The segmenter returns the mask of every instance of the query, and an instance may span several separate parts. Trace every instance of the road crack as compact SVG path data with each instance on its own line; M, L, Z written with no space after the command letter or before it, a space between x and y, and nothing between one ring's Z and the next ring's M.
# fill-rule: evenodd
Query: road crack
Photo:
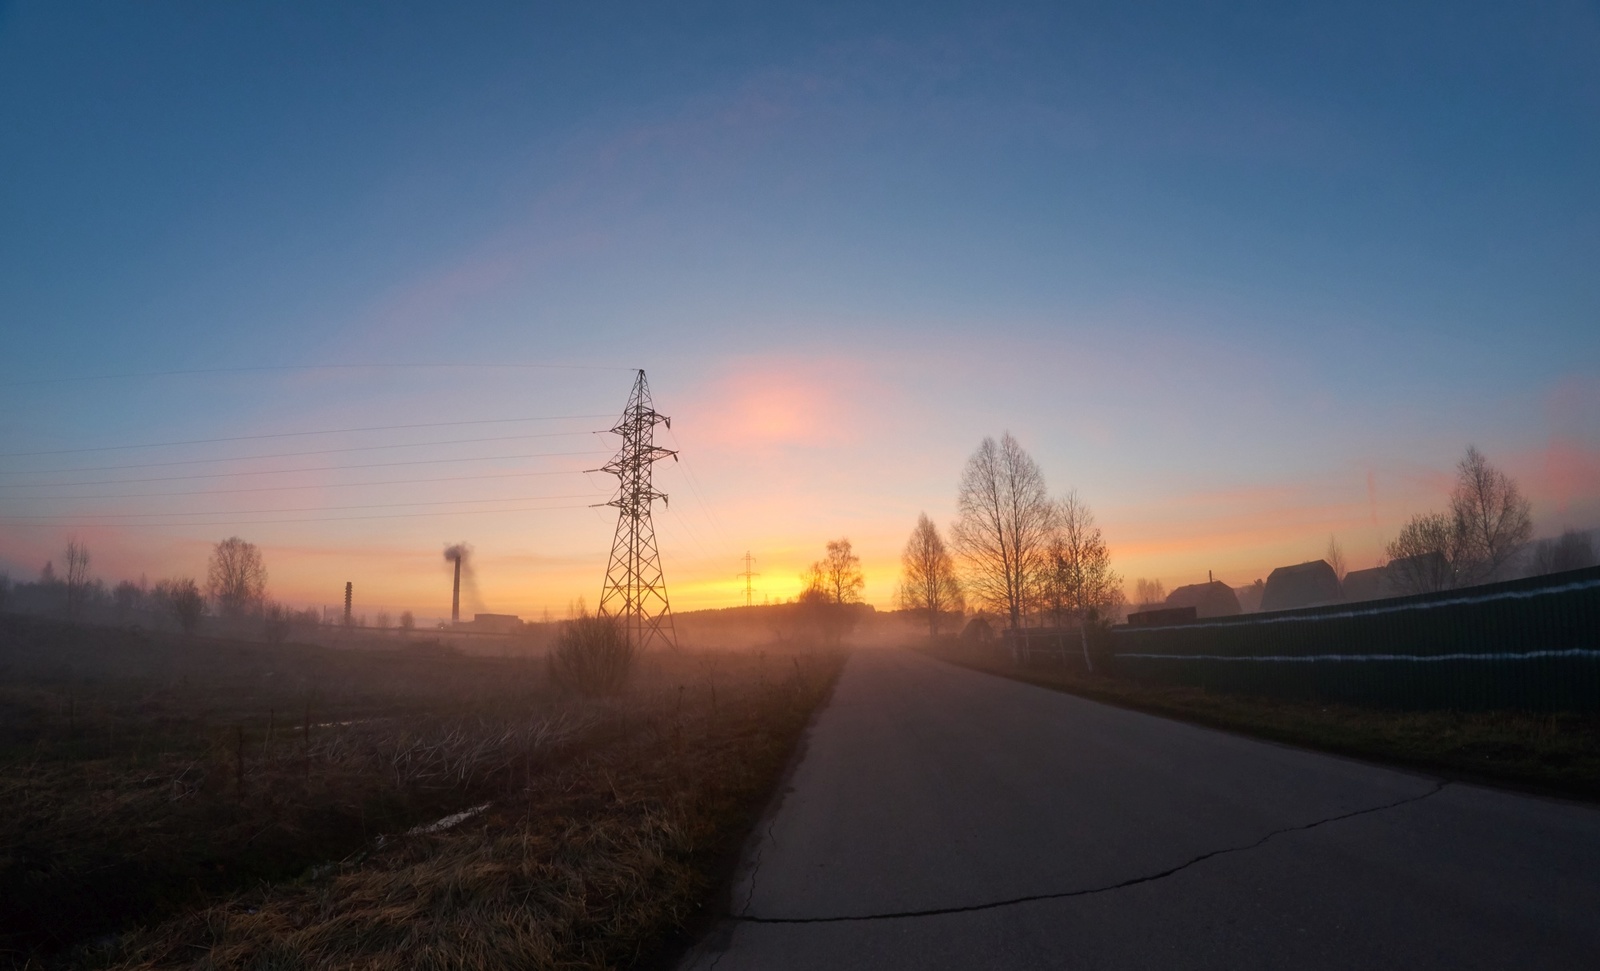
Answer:
M1212 858L1253 850L1280 836L1309 830L1344 820L1394 809L1431 798L1451 784L1449 780L1440 780L1427 792L1388 803L1324 818L1305 824L1274 830L1252 843L1209 851L1168 869L1100 887L1030 895L970 905L872 914L813 917L767 917L745 914L730 914L728 919L735 922L762 924L806 924L860 922L940 916L985 911L1033 902L1064 899L1106 893L1165 879ZM747 895L746 908L751 900Z

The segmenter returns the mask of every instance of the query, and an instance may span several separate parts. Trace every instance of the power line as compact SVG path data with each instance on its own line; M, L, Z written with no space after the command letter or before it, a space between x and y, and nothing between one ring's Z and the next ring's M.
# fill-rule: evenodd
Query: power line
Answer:
M721 523L704 500L696 484L697 479L685 458L682 462L691 491L706 517L716 531L722 538L725 543L730 536L723 528ZM679 452L681 458L681 445L669 426L667 430Z
M531 369L609 371L633 371L637 369L612 366L546 364L467 363L463 364L369 364L265 366L189 369L162 371L66 376L11 382L0 384L0 388L31 386L95 380L117 380L200 375L308 371L352 370L485 369Z
M129 517L152 518L227 514L232 515L263 515L292 512L311 512L410 507L501 502L522 502L555 499L591 498L604 493L591 493L550 496L527 496L481 499L433 500L427 501L307 507L294 507L254 510L224 510L210 511L90 513L75 515L51 514L0 516L0 522L11 522L21 519L37 520L46 518L74 522L90 519L125 518Z
M293 519L175 523L97 523L92 525L103 528L138 528L142 527L181 528L204 526L247 526L271 524L309 523L418 518L434 518L444 516L494 514L586 509L592 508L590 504L540 507L505 510L462 510L424 513L384 514L371 516L329 517ZM62 528L62 523L19 523L7 524L19 528Z
M608 454L606 450L584 450L580 451L553 453L532 453L464 458L447 458L349 465L317 466L303 468L209 473L173 476L126 479L92 480L84 482L61 482L0 484L0 488L36 487L119 484L223 478L230 477L324 471L338 471L355 469L396 467L419 465L508 460L549 457Z
M533 433L522 435L488 437L425 442L358 446L293 452L235 456L209 459L180 460L152 463L140 463L110 466L23 470L0 470L0 474L21 475L61 474L96 471L116 471L151 468L164 468L202 464L209 464L289 457L299 457L392 449L524 440L536 438L581 436L589 433L585 431L569 432Z
M502 478L537 477L561 475L585 475L587 471L574 469L557 471L490 473L475 475L342 483L321 483L229 489L82 495L22 496L0 496L0 501L96 500L105 499L147 498L224 495L316 489L324 489L469 481Z
M542 416L535 417L469 420L299 431L127 445L117 445L25 452L0 453L0 458L32 457L50 455L183 446L281 438L370 432L488 424L609 418L609 414Z

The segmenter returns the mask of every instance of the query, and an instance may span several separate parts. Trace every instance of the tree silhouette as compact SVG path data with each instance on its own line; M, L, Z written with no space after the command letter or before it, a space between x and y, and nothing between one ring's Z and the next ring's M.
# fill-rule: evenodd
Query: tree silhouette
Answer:
M1038 581L1048 567L1048 546L1056 514L1039 467L1008 431L999 442L986 436L966 463L958 489L958 517L952 529L952 545L965 562L967 590L981 605L1006 615L1012 628L1020 627L1037 594Z
M960 612L964 607L963 592L954 568L953 559L935 525L925 512L921 514L902 554L902 581L900 589L901 608L926 613L930 637L937 636L941 613Z
M257 612L264 602L267 574L258 547L235 536L216 543L210 560L208 572L208 589L218 612L225 617L236 618Z
M1451 495L1451 510L1461 566L1466 582L1480 582L1496 578L1528 541L1532 533L1531 506L1512 479L1494 466L1472 445L1457 467L1457 484Z

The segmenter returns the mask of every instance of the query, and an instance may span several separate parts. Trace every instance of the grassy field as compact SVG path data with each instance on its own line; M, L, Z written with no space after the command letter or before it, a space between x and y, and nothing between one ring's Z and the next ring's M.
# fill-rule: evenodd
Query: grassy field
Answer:
M665 962L694 929L841 662L831 654L652 654L644 658L624 694L599 700L556 692L539 661L459 656L439 650L359 651L268 645L88 627L0 614L0 900L0 961L19 967L649 967Z
M1120 706L1350 756L1377 760L1470 781L1478 781L1591 800L1600 799L1600 717L1592 715L1540 715L1518 712L1394 711L1217 692L1189 686L1168 685L1097 675L1060 667L1019 667L998 652L944 644L925 649L932 656L963 666Z

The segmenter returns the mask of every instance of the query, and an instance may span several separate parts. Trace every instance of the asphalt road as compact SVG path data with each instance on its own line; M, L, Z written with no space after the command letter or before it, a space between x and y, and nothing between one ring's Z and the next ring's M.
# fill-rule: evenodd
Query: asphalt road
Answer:
M751 843L725 919L684 961L690 969L1257 968L1600 968L1600 809L1438 780L1133 713L897 651L857 651L848 664L830 706L818 716L783 798Z

